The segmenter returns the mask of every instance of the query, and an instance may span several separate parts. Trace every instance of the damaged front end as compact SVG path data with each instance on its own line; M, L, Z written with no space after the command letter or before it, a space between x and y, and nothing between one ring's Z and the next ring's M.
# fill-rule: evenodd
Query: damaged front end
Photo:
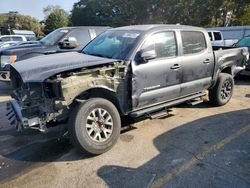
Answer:
M106 97L112 101L118 106L122 113L126 113L121 110L124 109L129 112L130 105L127 85L128 85L127 66L124 62L113 62L100 66L96 66L89 69L83 68L71 71L62 72L54 75L42 81L32 82L31 81L23 82L23 80L19 73L13 67L11 70L11 80L13 91L11 96L12 98L7 106L7 115L11 124L15 126L18 131L28 128L37 129L44 132L51 127L61 123L65 125L70 115L70 112L79 101L84 101L92 97L96 97L101 96Z
M52 82L47 81L42 83L37 82L31 83L23 83L21 78L18 73L14 70L12 70L11 75L11 80L13 89L13 93L11 95L12 99L10 101L7 105L7 116L10 124L15 126L18 131L22 131L24 129L28 128L37 129L43 132L47 130L48 126L53 126L53 122L57 120L63 120L63 115L68 109L66 108L60 109L55 105L57 100L62 100L62 95L60 87L60 83L56 81Z

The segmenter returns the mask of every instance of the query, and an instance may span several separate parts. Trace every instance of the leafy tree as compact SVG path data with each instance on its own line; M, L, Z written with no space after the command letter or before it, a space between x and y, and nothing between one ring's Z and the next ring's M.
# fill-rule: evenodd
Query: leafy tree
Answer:
M62 27L68 26L69 20L69 16L67 12L61 8L57 6L48 6L50 7L46 7L44 10L45 15L47 15L45 20L44 22L45 26L44 30L46 34L47 34L56 29Z
M250 23L250 7L246 7L248 8L245 8L243 15L239 18L239 22L243 25L249 25Z
M43 8L43 11L45 15L45 19L47 19L47 18L50 14L56 10L61 9L63 9L58 5L48 5L47 7Z
M38 35L42 35L42 29L40 24L37 19L34 18L30 16L22 15L16 12L9 12L11 13L3 14L0 17L0 26L2 29L3 34L10 34L13 29L27 30L31 30L35 32L37 36Z
M74 4L71 14L71 25L101 25L118 26L136 24L161 23L170 23L177 24L175 23L203 26L227 26L239 23L239 19L243 13L245 8L250 4L249 0L198 0L122 0L81 0Z

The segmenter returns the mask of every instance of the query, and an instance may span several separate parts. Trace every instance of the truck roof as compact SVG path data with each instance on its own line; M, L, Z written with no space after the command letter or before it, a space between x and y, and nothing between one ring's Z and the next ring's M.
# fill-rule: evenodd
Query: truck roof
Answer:
M25 36L21 35L0 35L0 38L5 37L24 37L25 39Z
M12 30L15 35L30 35L35 36L35 33L33 31L27 30Z
M199 27L183 25L166 24L151 24L147 25L135 25L120 27L112 29L115 30L135 30L148 31L154 29L183 29L188 30L203 31L207 31L204 29Z
M220 33L222 32L218 30L206 29L208 32L220 32Z
M109 26L75 26L71 27L62 27L57 29L70 29L68 30L73 29L91 29L106 28L112 28Z

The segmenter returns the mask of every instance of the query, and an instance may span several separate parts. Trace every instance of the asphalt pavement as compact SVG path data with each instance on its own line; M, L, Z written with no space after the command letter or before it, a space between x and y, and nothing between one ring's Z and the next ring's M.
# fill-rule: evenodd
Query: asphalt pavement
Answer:
M5 106L9 98L9 85L0 83L0 181L0 188L16 187L20 188L25 187L107 187L192 187L245 188L250 188L250 77L244 76L237 79L233 99L224 107L213 107L207 102L194 106L183 104L172 109L172 116L162 119L149 120L145 119L130 124L128 128L123 131L116 145L108 152L98 156L92 156L78 151L72 146L67 138L59 137L55 130L48 134L43 134L36 131L26 131L22 133L17 133L14 128L9 125L5 115Z

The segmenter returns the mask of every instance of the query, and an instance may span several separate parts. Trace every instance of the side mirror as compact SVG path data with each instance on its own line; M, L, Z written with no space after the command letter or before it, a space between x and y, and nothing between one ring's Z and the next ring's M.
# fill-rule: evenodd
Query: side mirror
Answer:
M75 37L69 37L65 39L61 42L59 42L59 45L61 49L72 49L77 47L77 41Z
M154 59L158 56L157 55L155 50L151 50L142 52L141 53L140 57L142 61L147 62L149 60Z

